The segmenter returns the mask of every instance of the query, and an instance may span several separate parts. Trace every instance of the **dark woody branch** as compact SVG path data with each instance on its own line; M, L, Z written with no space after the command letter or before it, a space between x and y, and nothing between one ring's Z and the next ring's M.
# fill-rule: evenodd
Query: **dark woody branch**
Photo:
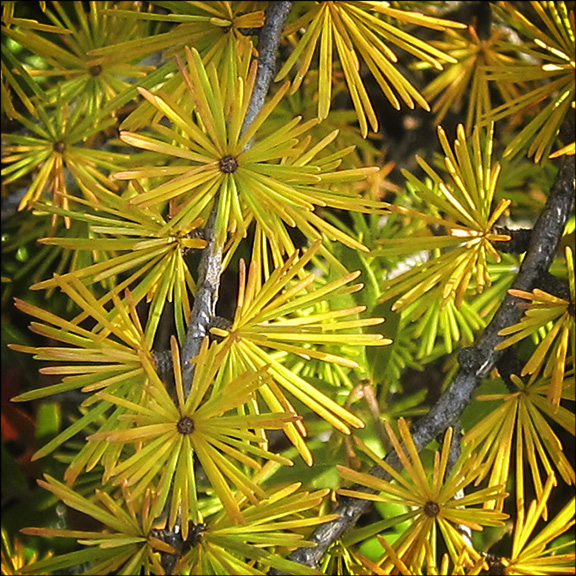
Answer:
M277 52L282 31L293 4L293 0L283 0L270 3L266 13L266 21L259 34L258 51L258 68L253 93L247 111L242 130L244 132L262 109L271 84L276 72L276 64Z
M204 231L204 238L208 243L202 252L196 293L186 340L182 351L183 367L183 380L185 388L185 395L189 394L194 371L193 359L199 352L202 341L209 331L216 313L216 306L222 270L222 255L223 247L217 243L214 225L218 208L218 198L216 198L208 221ZM281 33L292 5L292 0L285 0L271 3L266 13L266 21L259 34L258 52L258 68L254 88L243 125L243 131L250 125L262 108L275 73L276 55Z
M197 287L186 340L182 350L183 378L185 396L189 395L194 372L193 358L199 353L202 341L209 333L211 327L218 324L216 309L222 271L223 246L218 244L214 228L219 202L216 196L209 219L203 232L203 238L208 242L202 253L198 276ZM270 3L266 16L266 21L259 34L259 62L254 89L244 122L243 131L250 125L262 108L275 72L276 55L281 33L292 4L291 0ZM182 540L180 530L160 530L156 536L169 543L180 553L184 544ZM163 553L162 564L166 574L171 574L177 560L177 555ZM160 368L164 358L158 356L157 363Z
M199 353L201 344L204 338L209 332L211 320L215 315L216 306L222 270L222 255L223 247L218 245L214 228L218 207L218 198L216 198L204 234L207 245L203 250L199 268L199 274L194 302L189 326L186 341L182 350L182 366L184 389L186 397L190 392L194 369L193 359Z
M497 241L493 242L494 246L499 252L513 254L521 254L528 251L532 232L532 229L520 228L522 229L513 229L498 226L493 229L496 234L510 235L510 241ZM568 285L557 278L545 270L536 282L534 288L538 288L566 300L570 300L570 293Z
M502 226L494 227L494 232L497 234L501 234L510 236L510 241L494 241L494 246L498 251L506 253L519 254L527 251L529 247L532 230L530 229L512 229Z
M469 402L473 391L492 369L502 353L493 348L505 338L498 334L504 328L518 322L524 312L518 305L520 299L508 294L491 322L474 346L461 350L459 357L460 367L450 387L430 412L415 425L414 439L417 446L421 448L447 427L455 423L464 408ZM574 157L568 157L564 161L546 204L533 229L529 247L512 287L520 290L531 291L542 277L546 274L558 248L564 227L574 203L575 180L574 175Z
M459 369L449 387L430 411L413 425L412 432L416 447L420 450L450 426L456 425L462 412L471 400L473 392L494 367L504 352L495 350L495 346L504 338L498 334L502 329L520 321L523 311L518 305L520 299L508 294L490 323L474 345L462 350L459 355ZM574 205L575 187L575 161L573 156L565 158L547 202L532 231L527 253L513 284L513 288L530 292L546 274L558 248L565 224ZM316 568L324 554L370 507L370 502L344 496L335 511L339 518L318 527L308 539L316 543L316 547L299 549L290 554L289 559ZM387 478L385 472L376 465L369 472L377 477ZM394 453L385 460L396 469L400 465ZM368 492L366 488L354 486L353 490L362 490ZM273 570L269 574L282 574Z

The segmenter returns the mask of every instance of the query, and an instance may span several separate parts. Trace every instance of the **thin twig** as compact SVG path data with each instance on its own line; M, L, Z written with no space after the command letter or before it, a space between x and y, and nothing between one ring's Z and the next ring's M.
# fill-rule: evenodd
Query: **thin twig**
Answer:
M199 353L202 340L208 335L211 324L216 314L216 307L222 271L222 258L223 246L218 244L214 228L218 207L218 197L216 197L205 231L204 238L208 243L202 252L196 293L186 340L182 350L183 378L185 394L189 395L194 372L194 358ZM275 73L276 55L282 31L293 2L285 0L271 3L266 13L266 21L259 34L258 51L258 68L254 88L242 129L244 132L261 110Z
M208 335L216 316L216 307L222 271L223 246L218 243L214 225L218 213L219 199L217 195L204 231L204 238L208 244L203 250L199 267L196 293L185 344L181 351L184 389L186 397L190 392L195 369L194 359L199 352L204 337ZM242 129L243 132L251 123L261 110L272 81L276 62L276 55L281 33L292 4L291 0L271 3L266 13L266 21L259 34L259 62L254 88ZM175 526L173 530L158 531L157 536L173 545L178 550L183 544L180 527ZM163 554L162 564L166 574L171 575L178 556L171 554Z
M458 358L460 367L450 386L428 413L413 425L412 433L416 447L419 451L450 426L456 424L463 410L469 403L476 388L491 371L503 352L494 348L504 337L498 335L502 329L519 321L523 311L518 305L519 299L508 294L490 323L474 345L461 351ZM529 248L513 284L514 288L530 292L537 284L540 277L546 273L556 254L565 224L574 204L575 186L575 157L567 157L564 161L553 186L547 202L532 231ZM318 567L320 560L331 545L356 523L359 517L370 508L371 501L342 497L335 511L339 518L318 527L309 539L318 545L313 548L300 548L289 555L289 559L311 567ZM380 478L388 478L383 469L375 465L369 473ZM393 452L385 459L393 468L398 468L398 460ZM279 575L283 572L273 570L269 573ZM352 489L363 490L358 485Z
M254 88L243 125L242 132L246 130L262 109L276 70L277 51L282 31L294 0L283 0L270 3L266 16L266 21L259 34L258 53L258 68Z
M222 247L217 243L214 225L218 208L218 198L216 198L208 221L205 230L205 239L208 243L203 250L199 268L199 275L191 318L186 340L182 352L182 368L184 388L187 397L190 392L195 365L193 361L199 352L202 341L209 331L211 321L215 316L222 269Z

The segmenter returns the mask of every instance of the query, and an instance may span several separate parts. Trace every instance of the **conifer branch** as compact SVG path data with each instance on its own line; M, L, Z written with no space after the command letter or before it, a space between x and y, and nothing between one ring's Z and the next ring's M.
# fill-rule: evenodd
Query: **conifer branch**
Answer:
M462 412L471 400L473 392L494 367L504 352L494 348L504 338L498 334L504 328L518 322L523 312L518 305L519 299L508 294L490 323L474 345L461 351L458 358L460 366L450 386L428 413L413 425L412 433L416 447L420 450L451 425L456 425ZM529 291L535 287L541 277L546 274L558 248L564 227L574 204L575 188L575 161L573 155L564 160L548 199L531 233L529 249L513 284L513 288ZM315 568L328 548L353 526L361 515L369 510L372 502L348 497L341 497L337 510L338 518L318 527L308 539L318 544L313 548L299 548L287 557L291 560ZM390 479L381 467L374 466L369 473L382 479ZM385 459L395 469L400 465L394 452ZM365 487L353 486L353 490L369 492ZM273 570L270 574L282 574Z
M496 345L505 338L498 334L503 328L519 322L524 310L518 306L520 299L508 294L490 323L474 345L461 351L458 358L460 367L448 389L429 413L416 423L413 436L417 447L421 449L448 427L455 423L466 406L470 401L473 391L490 372L502 354L502 350L495 350ZM530 291L537 285L541 277L546 274L558 249L564 227L574 204L575 182L575 170L574 157L567 157L559 172L547 202L533 229L529 247L512 287L519 290Z
M216 197L210 216L205 228L204 237L208 244L204 249L199 267L199 278L186 341L182 350L183 378L185 394L189 394L194 371L193 359L199 352L203 338L208 335L212 320L216 315L216 306L222 271L222 259L223 247L217 243L214 226L218 209L218 197ZM275 73L276 56L281 34L292 4L292 0L285 0L271 3L267 11L265 24L260 31L258 48L259 52L257 74L254 88L242 129L244 132L261 110Z
M454 2L421 10L421 3L292 2L269 2L161 3L147 11L138 3L71 3L71 11L56 4L31 10L16 2L3 2L2 112L8 120L2 135L3 302L11 370L9 392L15 402L39 402L32 414L10 405L11 443L31 454L33 427L53 431L32 457L44 474L32 496L48 491L52 500L97 522L101 529L88 531L33 505L23 518L13 506L4 521L1 574L123 573L132 574L320 574L400 571L407 574L469 572L469 551L489 574L513 567L524 573L569 573L575 559L568 532L573 528L573 402L574 256L567 243L574 212L574 3ZM535 157L534 202L497 197L499 180L509 191L525 189L526 172L498 162L500 153ZM323 446L326 427L344 433L363 425L351 401L364 396L366 416L377 424L349 442ZM400 537L376 563L362 556L359 545L393 524ZM473 528L507 526L521 538L492 550L485 539L471 539ZM328 488L314 486L323 467L340 474L342 487L333 505ZM32 375L12 352L34 356L46 385L28 387ZM395 301L387 334L396 340L386 351L362 354L363 347L390 343L378 327L389 309ZM301 256L287 253L296 233L319 241ZM388 508L377 520L373 501L409 505L412 521ZM510 394L489 406L480 394L495 383ZM521 439L532 466L514 466L515 436ZM380 405L393 402L395 418L379 425ZM20 334L21 314L33 317L30 339ZM44 399L51 396L64 417L56 422ZM27 497L17 486L3 487L3 498ZM321 252L320 276L304 272ZM439 444L433 464L417 455ZM556 516L541 526L542 511L550 503ZM357 385L345 404L338 401L339 390ZM425 368L432 381L415 381L414 374ZM376 376L369 383L354 382L360 372ZM529 229L520 228L519 211L530 218ZM53 538L73 540L64 548L52 546ZM42 302L26 290L47 290ZM357 252L365 245L375 248L368 258ZM390 207L390 218L381 219L378 208ZM99 476L86 491L86 474ZM448 378L437 362L452 365ZM29 475L17 460L14 473ZM518 419L520 401L528 417ZM371 460L362 472L356 463Z
M195 367L193 360L198 354L204 337L208 335L216 316L216 307L222 272L223 246L218 243L215 226L219 203L217 195L204 230L203 236L208 245L203 249L199 267L197 287L186 340L182 352L182 366L184 389L186 396L190 393ZM242 131L246 130L262 108L272 80L276 61L276 54L284 24L291 8L292 0L271 3L266 14L266 22L260 31L259 40L259 62L254 89L243 126ZM159 531L162 540L168 541L178 550L183 546L180 529ZM171 574L178 557L171 554L162 554L162 564L166 574Z

